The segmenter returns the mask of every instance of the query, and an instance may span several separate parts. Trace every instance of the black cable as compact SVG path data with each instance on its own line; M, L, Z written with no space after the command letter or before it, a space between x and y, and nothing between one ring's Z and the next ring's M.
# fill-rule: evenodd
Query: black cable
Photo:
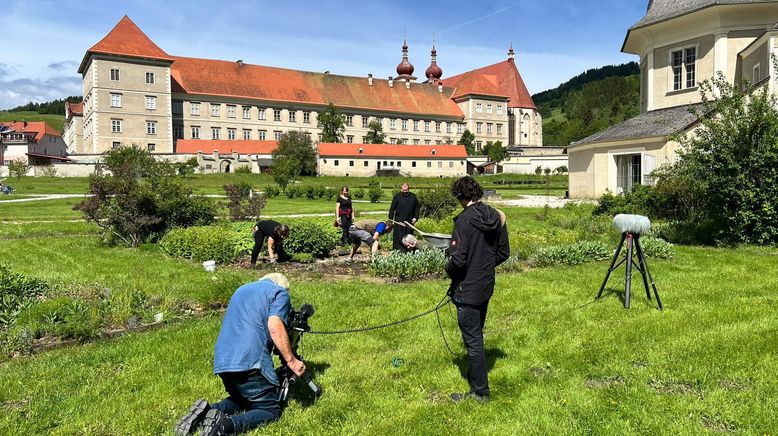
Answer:
M446 305L450 302L450 300L447 294L442 300L431 309L416 315L404 319L380 325L360 328L339 330L321 331L313 331L313 330L306 332L311 334L328 335L355 333L365 332L375 330L386 328L402 324L422 317L437 311Z
M443 341L446 347L450 354L456 357L456 356L460 356L464 354L465 353L455 353L451 348L448 343L440 318L439 312L436 311L436 317ZM449 314L451 314L450 310L449 309Z

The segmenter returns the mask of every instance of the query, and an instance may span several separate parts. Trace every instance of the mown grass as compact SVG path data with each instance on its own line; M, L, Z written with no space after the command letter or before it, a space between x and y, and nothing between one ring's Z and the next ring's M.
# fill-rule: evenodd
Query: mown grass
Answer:
M293 401L280 421L254 434L441 434L455 430L464 434L549 434L572 433L619 434L696 434L704 432L735 431L748 434L770 434L778 430L774 414L778 401L777 361L774 353L778 343L778 281L773 274L778 253L774 250L681 248L675 261L655 261L651 266L667 310L660 312L643 295L638 282L631 311L621 308L619 275L615 276L603 301L590 305L606 269L605 263L537 270L499 277L485 331L493 400L487 404L450 404L446 394L465 389L461 357L452 357L443 347L435 319L428 317L402 327L351 336L305 336L305 355L325 393L314 405ZM0 363L0 432L7 434L169 434L176 419L200 395L214 402L224 396L219 379L211 375L212 347L221 322L218 315L161 330ZM335 282L292 281L293 303L311 302L318 309L310 321L315 330L378 324L430 308L444 293L444 280L384 287L355 280ZM453 319L443 310L441 321L456 352L462 348ZM398 368L390 363L396 357L404 361Z
M75 220L84 219L81 212L73 210L73 206L84 200L81 198L72 198L39 200L20 202L0 202L0 221L58 221Z

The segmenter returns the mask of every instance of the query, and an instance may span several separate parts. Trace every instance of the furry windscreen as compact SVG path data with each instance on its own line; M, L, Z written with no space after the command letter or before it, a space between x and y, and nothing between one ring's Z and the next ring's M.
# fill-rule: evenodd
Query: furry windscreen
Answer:
M651 226L650 220L645 216L639 215L623 214L619 214L614 217L613 224L622 233L630 233L638 235L648 232L650 230Z

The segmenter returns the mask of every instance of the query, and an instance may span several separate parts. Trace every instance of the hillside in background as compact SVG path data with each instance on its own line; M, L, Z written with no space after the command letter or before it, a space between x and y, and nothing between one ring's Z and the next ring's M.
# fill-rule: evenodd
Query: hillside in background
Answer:
M35 121L45 121L53 128L61 133L62 133L65 120L64 114L41 114L37 112L29 111L20 111L16 112L0 111L0 122L19 121L26 121L30 122Z
M635 62L589 70L552 89L531 96L543 117L543 143L547 146L564 146L639 114L639 66Z

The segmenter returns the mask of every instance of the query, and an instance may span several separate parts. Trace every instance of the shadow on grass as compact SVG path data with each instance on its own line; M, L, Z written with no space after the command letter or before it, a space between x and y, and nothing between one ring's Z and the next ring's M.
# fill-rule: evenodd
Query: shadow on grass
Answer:
M302 407L307 408L313 405L318 398L303 380L298 380L291 388L290 397L290 401L294 401ZM323 393L327 388L322 386L316 381L316 378L325 372L331 365L329 363L315 362L305 360L305 364L307 373L313 377L313 381L317 384Z
M508 356L505 352L498 348L490 348L485 350L486 361L487 365L487 371L491 371L498 359L502 359L508 357ZM462 354L451 360L459 367L460 373L463 378L467 379L468 362L468 358L467 354Z

